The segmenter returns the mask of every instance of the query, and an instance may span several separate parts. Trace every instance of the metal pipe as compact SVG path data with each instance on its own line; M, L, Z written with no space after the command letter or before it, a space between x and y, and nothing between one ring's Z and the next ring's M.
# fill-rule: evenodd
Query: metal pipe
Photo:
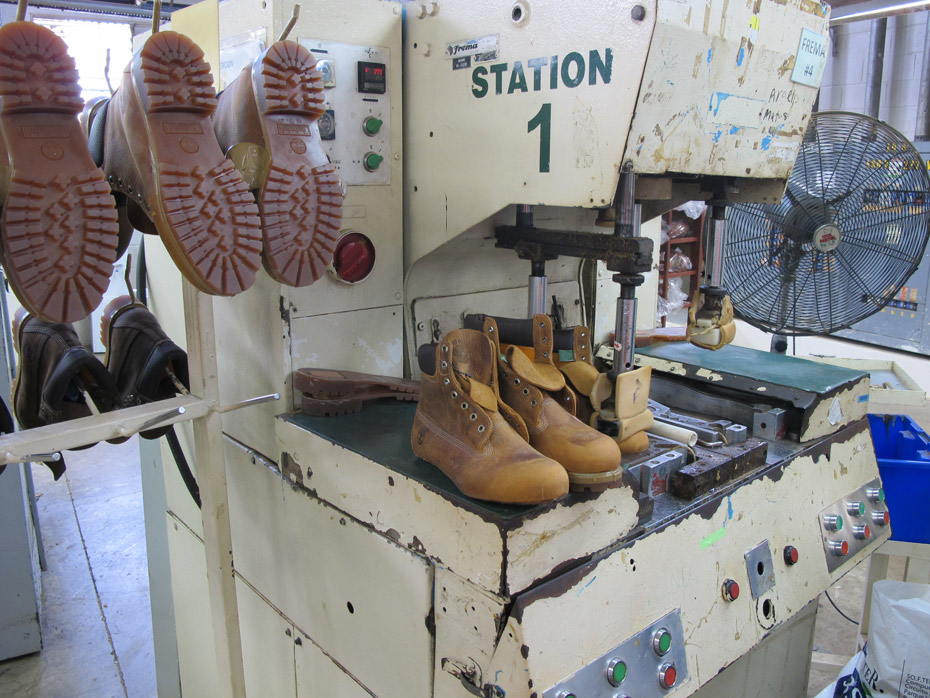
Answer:
M930 140L930 12L928 12L923 49L923 54L917 110L917 117L915 133L915 140Z
M882 79L887 25L887 19L883 17L873 21L870 33L869 58L866 77L866 89L864 109L866 114L877 119L880 111Z
M704 263L705 267L704 281L707 286L724 287L724 264L727 233L726 206L713 203L711 213L711 221L708 227L710 232L706 245L706 251Z
M633 368L633 357L635 349L636 309L635 285L628 283L621 283L616 307L613 358L613 365L609 376L614 377ZM626 163L621 174L616 197L614 235L618 237L636 237L639 233L639 220L641 216L641 207L635 203L635 187L636 179L630 163Z
M531 319L535 314L546 314L547 284L547 277L543 275L538 276L532 275L528 278L529 284L528 315Z
M844 8L836 8L831 14L829 25L833 27L838 25L887 17L930 10L930 0L919 0L912 2L901 3L890 6L882 6L881 0L869 4L874 6L870 9L849 12L849 14L843 14Z

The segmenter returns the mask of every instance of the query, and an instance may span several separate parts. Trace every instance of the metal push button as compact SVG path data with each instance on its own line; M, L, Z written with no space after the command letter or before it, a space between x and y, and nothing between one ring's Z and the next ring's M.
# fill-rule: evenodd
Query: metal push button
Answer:
M606 672L608 682L613 686L619 686L626 677L627 671L627 667L625 662L618 658L613 658L608 664Z
M829 514L823 516L823 524L825 529L829 531L841 531L843 527L843 521L842 517L838 515Z
M671 689L675 684L677 680L677 671L674 665L670 664L663 664L659 670L659 683L662 688L666 690Z
M799 553L797 549L789 545L784 548L783 555L785 563L790 566L796 564L799 559Z
M728 578L723 584L723 593L724 599L731 602L739 598L740 591L738 583L734 580Z
M861 525L853 525L853 534L856 539L865 540L869 540L871 537L871 530L869 526L865 524Z
M889 513L886 509L885 511L875 511L871 512L871 519L874 524L881 526L887 525L890 521L890 517Z
M662 656L668 653L671 647L672 638L668 629L663 627L656 631L653 637L653 648L657 655Z
M885 494L883 488L866 488L865 492L867 497L871 502L876 503L884 503L885 499Z
M848 513L852 516L859 517L864 516L866 509L864 502L860 501L852 501L846 503L846 509Z
M841 557L848 555L849 549L848 542L844 540L840 541L834 540L830 540L829 545L830 551L835 555Z

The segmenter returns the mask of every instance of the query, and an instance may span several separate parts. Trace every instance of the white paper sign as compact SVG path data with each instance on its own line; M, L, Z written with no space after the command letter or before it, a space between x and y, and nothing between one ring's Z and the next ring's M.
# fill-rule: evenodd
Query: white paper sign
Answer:
M819 87L826 62L826 54L827 38L809 29L805 28L802 30L794 66L791 78L792 82L814 87Z
M226 38L220 45L220 90L224 89L237 78L242 69L251 63L265 49L264 35L266 31L262 29Z

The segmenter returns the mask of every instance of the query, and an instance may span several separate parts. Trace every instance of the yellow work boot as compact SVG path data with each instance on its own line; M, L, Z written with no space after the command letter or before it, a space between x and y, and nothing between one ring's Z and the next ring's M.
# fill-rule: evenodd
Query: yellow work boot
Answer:
M269 275L280 283L297 287L309 285L321 277L332 262L341 222L342 194L338 176L323 150L316 121L323 112L323 81L311 52L296 42L284 40L275 43L255 59L219 96L214 128L221 148L235 164L257 198L263 238L263 264Z
M431 356L435 361L435 366L420 365L423 370L419 400L411 435L411 446L417 456L439 468L465 495L479 499L510 504L536 504L556 499L567 493L569 481L565 469L558 463L536 451L512 425L520 426L519 418L500 402L495 346L480 332L462 329L451 332L437 345Z
M622 479L621 453L613 439L597 431L574 416L577 398L572 390L567 387L564 377L552 360L553 332L551 319L546 315L535 315L533 319L533 336L534 360L530 360L519 347L512 345L502 347L495 341L499 333L495 319L489 316L484 319L484 333L498 345L500 388L502 400L521 416L526 425L531 445L545 455L561 463L567 472L573 488L601 488Z

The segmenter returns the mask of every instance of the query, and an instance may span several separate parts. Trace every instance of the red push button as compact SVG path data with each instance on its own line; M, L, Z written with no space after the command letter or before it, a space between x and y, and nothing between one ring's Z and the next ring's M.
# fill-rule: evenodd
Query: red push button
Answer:
M796 548L789 545L784 548L783 554L785 563L790 566L796 564L799 559L799 554Z
M726 601L734 601L739 597L740 591L738 583L731 579L727 579L723 585L723 595Z
M333 266L338 277L342 280L349 283L356 283L366 278L372 271L375 261L375 249L370 239L362 233L352 232L343 236L337 243L334 255Z
M677 671L673 664L664 664L659 671L659 682L661 687L667 690L673 687L677 680Z
M848 555L849 546L847 541L834 541L829 542L830 551L835 555L842 557Z
M883 526L887 525L890 521L890 517L889 513L886 509L885 511L873 511L871 515L872 522L877 525Z
M862 540L869 540L871 537L871 530L869 526L864 524L865 525L857 525L853 527L853 534L855 538Z

